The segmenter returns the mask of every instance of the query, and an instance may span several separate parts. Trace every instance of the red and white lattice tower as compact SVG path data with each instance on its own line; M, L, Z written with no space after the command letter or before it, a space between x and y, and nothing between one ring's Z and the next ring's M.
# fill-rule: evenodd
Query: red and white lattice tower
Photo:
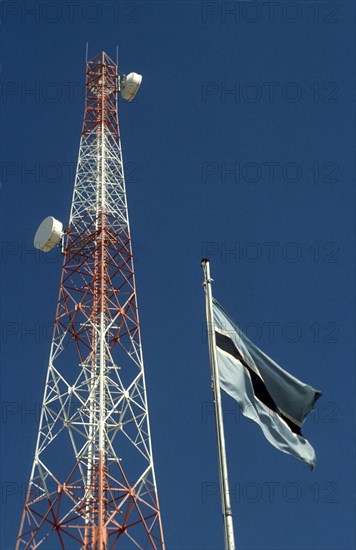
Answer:
M163 549L164 545L152 454L133 260L118 119L118 103L119 81L117 65L103 52L87 63L85 111L69 226L65 231L63 245L64 256L61 281L35 455L16 548L53 550L62 549L104 550L109 549Z

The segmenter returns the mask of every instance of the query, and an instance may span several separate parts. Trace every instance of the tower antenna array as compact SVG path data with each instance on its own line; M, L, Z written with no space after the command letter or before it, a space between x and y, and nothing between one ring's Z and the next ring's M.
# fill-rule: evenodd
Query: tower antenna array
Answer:
M37 232L35 245L45 252L62 242L64 257L53 334L34 459L17 541L16 549L52 548L93 550L150 548L164 550L164 544L153 461L131 241L118 117L119 89L124 99L133 100L143 79L133 72L119 80L118 66L103 52L86 63L86 87L85 110L69 224L64 231L61 223L50 216L44 220Z

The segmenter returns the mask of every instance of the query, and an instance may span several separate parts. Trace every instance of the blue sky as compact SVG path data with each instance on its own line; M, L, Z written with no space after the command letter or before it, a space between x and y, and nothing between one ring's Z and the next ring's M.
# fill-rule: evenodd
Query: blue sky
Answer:
M354 80L355 55L354 2L338 2L186 2L46 2L2 2L2 172L1 441L1 549L13 548L33 457L61 267L61 256L55 252L43 257L32 248L33 235L40 221L49 214L67 223L84 106L85 45L88 40L91 58L103 49L114 58L118 44L120 71L143 73L143 83L135 103L120 103L120 122L134 252L155 464L167 548L174 550L217 550L223 548L214 421L212 413L208 351L204 329L205 315L200 258L210 255L214 295L257 344L294 375L324 392L303 431L316 450L318 462L313 474L304 464L270 447L255 424L240 416L232 399L224 397L227 448L238 549L244 550L349 550L355 546L354 337L354 167L355 135Z

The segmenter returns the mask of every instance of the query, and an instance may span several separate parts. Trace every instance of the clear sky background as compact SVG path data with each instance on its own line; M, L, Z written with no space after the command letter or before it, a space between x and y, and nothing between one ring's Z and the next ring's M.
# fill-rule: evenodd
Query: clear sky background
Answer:
M68 222L84 105L85 45L88 40L90 58L102 50L115 57L118 44L120 71L143 73L143 83L135 103L120 103L120 122L136 271L155 465L167 550L222 550L223 537L207 342L204 329L205 311L200 258L210 256L214 294L250 337L287 370L324 393L303 431L317 451L316 471L269 446L257 425L240 416L232 399L224 396L227 447L237 544L240 550L350 550L355 547L355 422L354 301L355 2L253 2L150 1L42 2L2 2L2 234L1 241L2 297L1 320L1 550L13 549L34 451L62 261L58 251L43 257L31 247L36 227L47 214Z

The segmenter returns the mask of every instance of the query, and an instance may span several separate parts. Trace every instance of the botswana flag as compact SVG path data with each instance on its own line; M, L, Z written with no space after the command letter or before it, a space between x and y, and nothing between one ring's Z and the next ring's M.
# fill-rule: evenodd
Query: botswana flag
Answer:
M304 461L314 468L316 459L314 449L301 434L301 424L322 393L303 383L288 373L251 342L243 332L238 329L219 303L213 299L215 333L220 383L221 388L238 402L243 415L255 421L261 428L265 436L270 443L282 452L288 453Z

